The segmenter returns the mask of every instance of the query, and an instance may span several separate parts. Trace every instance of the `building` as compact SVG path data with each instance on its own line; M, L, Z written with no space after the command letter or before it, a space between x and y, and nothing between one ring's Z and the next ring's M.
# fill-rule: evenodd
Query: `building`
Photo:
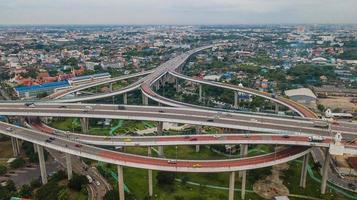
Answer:
M65 80L63 81L53 82L41 84L42 85L25 86L21 86L15 87L15 91L16 91L18 97L23 98L31 98L35 97L39 94L46 93L48 94L53 93L56 89L69 87L70 86L67 80Z
M112 76L108 73L97 73L99 74L94 74L90 75L80 76L69 79L69 84L73 86L87 83L94 81L100 80L104 80L109 78Z
M297 102L305 105L309 107L315 108L316 106L316 100L317 98L315 94L310 89L306 88L301 88L297 89L287 90L285 92L285 95L289 97L291 99Z

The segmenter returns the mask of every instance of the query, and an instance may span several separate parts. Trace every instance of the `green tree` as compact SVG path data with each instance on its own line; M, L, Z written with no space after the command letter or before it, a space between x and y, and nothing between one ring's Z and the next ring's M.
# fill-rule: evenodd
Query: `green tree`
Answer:
M80 191L84 185L84 188L88 183L88 181L86 177L87 176L82 175L74 174L72 178L69 182L68 184L69 188L74 189L72 190Z
M10 167L13 169L16 169L21 167L25 165L25 160L22 158L17 158L10 163Z
M320 104L319 103L317 107L320 112L323 112L325 109L324 105Z
M159 171L156 177L158 185L164 186L165 185L171 185L173 184L175 179L175 174L171 172L169 172Z
M68 188L63 188L65 189L60 190L58 194L58 200L65 200L69 199L70 195L70 192Z
M103 199L106 200L119 200L118 193L118 191L116 190L109 190L111 191L107 191Z
M53 200L57 200L58 194L60 190L59 186L54 182L50 182L44 185L36 191L35 198L37 200L49 200L49 199Z
M7 170L7 167L4 165L0 165L0 175L2 175L6 174Z
M23 198L28 198L32 197L32 191L30 186L26 184L24 185L20 188L19 195Z

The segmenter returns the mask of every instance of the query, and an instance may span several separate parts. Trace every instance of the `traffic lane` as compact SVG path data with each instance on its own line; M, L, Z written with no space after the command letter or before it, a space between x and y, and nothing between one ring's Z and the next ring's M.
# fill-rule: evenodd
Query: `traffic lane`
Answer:
M125 162L140 164L145 164L155 166L165 166L172 167L173 172L176 168L180 167L191 168L197 168L193 165L197 164L198 161L186 161L177 160L177 164L174 166L170 164L168 159L163 159L148 157L116 152L111 151L99 148L86 145L76 146L78 143L72 141L68 141L63 139L58 138L52 141L52 145L54 145L63 147L84 153L92 155L96 155L104 158L108 158L114 160L119 160ZM255 163L259 163L279 160L307 150L309 148L303 147L295 147L293 148L288 148L275 153L271 155L270 154L262 156L253 157L249 157L241 159L231 160L218 160L202 161L198 163L204 167L230 167L246 165L250 165ZM45 135L34 131L21 128L16 128L16 133L24 136L33 140L39 141L44 140L49 137ZM5 123L1 123L0 126L4 131L8 126L4 126Z
M27 113L20 109L6 109L0 108L0 112L3 112L4 114L18 112L17 115L24 115L26 114L35 116L42 114L46 115L48 112L48 116L52 115L56 112L56 116L71 114L86 117L85 115L91 115L95 118L101 118L105 115L112 115L112 118L125 119L130 116L132 119L143 120L153 118L152 121L163 121L176 122L175 120L187 121L187 123L203 125L230 128L242 128L241 126L249 127L249 129L253 127L258 128L291 132L292 131L299 133L316 134L329 135L328 130L324 129L312 128L308 127L288 126L282 124L262 123L258 121L246 121L246 119L239 120L237 119L230 119L220 118L208 121L206 116L189 116L181 115L174 113L160 113L130 112L118 110L116 111L96 110L92 110L87 112L83 112L83 110L57 109L30 109L29 112L31 113ZM263 132L269 132L268 130Z
M115 160L123 160L127 162L137 163L149 165L154 165L170 167L179 168L211 168L234 167L240 167L242 166L258 164L270 162L286 158L302 152L307 150L309 147L294 146L274 153L260 156L251 157L247 157L239 159L221 160L198 161L188 160L173 160L176 162L169 162L169 160L159 159L155 159L148 157L135 157L123 154L118 154L114 152L107 151L103 151L98 154L98 156L104 157Z
M160 107L134 106L115 105L95 104L50 104L36 104L35 108L28 107L22 104L11 105L7 104L7 105L0 104L0 109L10 108L19 109L27 109L36 110L36 108L51 108L74 109L87 109L86 106L90 106L94 110L106 110L110 111L119 110L127 111L148 112L158 112L162 114L169 113L183 114L190 115L197 115L206 116L213 119L223 117L223 118L240 119L245 118L243 119L255 120L268 123L275 123L279 122L283 123L287 125L299 126L301 125L305 126L314 127L313 122L300 119L287 119L283 118L254 115L243 114L224 112L211 111L207 111L196 109L191 110L189 109L167 108ZM336 126L334 127L338 128L341 126ZM355 127L357 131L357 124Z
M125 136L115 137L99 136L79 135L75 134L78 136L77 140L86 143L90 140L98 142L108 142L108 141L113 143L117 142L121 142L123 144L116 144L114 145L137 146L145 146L145 143L151 142L160 143L164 143L160 145L165 145L165 142L171 142L170 146L171 145L182 145L180 142L184 142L188 145L194 145L201 142L208 142L205 144L211 144L210 142L216 143L216 141L222 141L222 144L245 142L258 141L270 143L266 141L285 141L287 144L298 145L297 142L304 142L300 145L306 146L305 142L306 143L311 142L308 136L295 136L277 135L245 134L231 135L233 134L225 135L188 135L166 136L161 136L157 137L153 136L145 136L137 137ZM54 131L48 127L41 124L33 124L34 127L42 131L49 133ZM324 141L317 143L318 144L330 144L334 141L330 138L324 138ZM174 142L178 142L177 144ZM325 146L327 145L320 145Z

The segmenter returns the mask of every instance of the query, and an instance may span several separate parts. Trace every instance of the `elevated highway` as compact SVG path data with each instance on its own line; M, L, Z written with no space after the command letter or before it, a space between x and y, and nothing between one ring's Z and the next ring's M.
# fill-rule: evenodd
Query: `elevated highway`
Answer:
M355 137L357 128L355 124L349 123L344 123L344 126L331 124L331 129L315 127L313 122L305 119L290 119L267 116L260 116L245 114L213 111L188 108L157 107L151 106L138 106L95 104L71 104L49 103L37 103L35 107L31 107L18 103L11 104L0 104L0 115L19 116L65 117L100 118L116 119L139 120L180 123L218 127L253 131L254 132L261 132L287 134L311 134L327 136L338 132L345 136L351 135Z
M174 164L169 162L170 159L156 158L117 152L79 143L75 141L53 136L56 139L51 142L45 142L48 140L49 136L38 131L28 129L1 122L0 123L0 133L13 137L28 141L41 146L70 154L117 165L138 168L164 171L183 172L198 172L202 173L207 172L226 172L253 169L274 165L292 160L302 156L310 152L310 148L299 146L292 148L284 149L275 153L238 159L218 160L201 161L193 160L176 160ZM12 128L12 131L7 131L8 126Z

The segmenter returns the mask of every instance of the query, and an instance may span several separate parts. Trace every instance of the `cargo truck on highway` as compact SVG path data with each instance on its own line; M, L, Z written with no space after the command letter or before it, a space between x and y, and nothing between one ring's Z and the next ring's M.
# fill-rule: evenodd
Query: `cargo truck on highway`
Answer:
M311 136L307 139L309 139L309 142L323 142L324 140L325 139L321 136Z
M324 128L328 128L329 123L326 121L314 121L313 124L314 127Z

